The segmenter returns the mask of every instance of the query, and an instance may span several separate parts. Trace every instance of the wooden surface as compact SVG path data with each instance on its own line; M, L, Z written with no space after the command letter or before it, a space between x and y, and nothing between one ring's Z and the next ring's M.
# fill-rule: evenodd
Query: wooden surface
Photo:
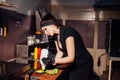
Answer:
M64 70L59 70L59 72L57 74L53 75L48 74L44 73L43 74L39 74L35 72L32 74L32 78L36 78L39 80L56 80L62 72ZM35 79L33 79L33 80L34 80Z
M59 72L57 74L53 75L52 75L45 73L39 74L35 72L31 75L31 80L32 80L36 79L34 80L38 79L36 80L56 80L66 68L68 65L66 63L65 65L61 65L57 66L59 70ZM33 79L33 78L34 78L34 79Z

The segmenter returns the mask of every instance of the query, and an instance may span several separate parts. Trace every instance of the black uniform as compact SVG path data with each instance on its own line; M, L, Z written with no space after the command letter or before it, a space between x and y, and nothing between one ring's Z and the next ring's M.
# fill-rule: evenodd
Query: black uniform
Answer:
M71 27L61 27L60 30L60 41L62 45L62 51L64 52L64 56L62 57L67 56L66 46L66 42L65 42L67 38L71 36L74 37L75 47L75 59L73 63L71 63L71 64L68 68L69 73L67 78L69 78L69 80L90 80L93 72L93 61L92 57L85 47L82 39L80 35L76 30Z

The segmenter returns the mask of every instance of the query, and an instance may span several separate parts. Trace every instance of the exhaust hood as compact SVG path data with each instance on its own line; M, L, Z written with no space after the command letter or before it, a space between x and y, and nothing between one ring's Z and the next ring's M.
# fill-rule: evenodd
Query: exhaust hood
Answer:
M0 3L6 3L6 0L0 0Z
M15 5L2 2L0 2L0 6L7 7L17 7L19 6L15 6Z
M94 3L94 8L97 10L102 10L100 9L105 10L103 9L107 10L105 9L109 10L113 9L120 10L120 0L96 0L95 5Z
M19 7L17 6L16 6L12 4L9 4L5 1L7 0L0 0L0 7Z

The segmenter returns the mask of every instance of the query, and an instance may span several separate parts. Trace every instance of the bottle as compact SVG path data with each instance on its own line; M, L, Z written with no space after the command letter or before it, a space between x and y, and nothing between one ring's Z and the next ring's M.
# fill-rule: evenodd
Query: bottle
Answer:
M40 60L41 52L41 48L39 46L38 50L37 59ZM40 69L41 69L41 66L40 61L37 61L37 68Z
M47 65L43 63L42 58L47 58L48 56L48 52L49 54L48 49L42 49L41 51L40 62L42 70L44 70L46 66Z
M3 28L1 26L0 30L0 34L2 37L3 33Z
M34 59L37 59L38 52L38 48L36 46L34 49Z
M37 68L37 60L38 48L36 46L34 49L34 70L38 69Z
M7 29L5 25L4 27L4 31L3 36L6 37L7 33Z
M38 51L38 59L40 59L41 53L41 48L39 46Z

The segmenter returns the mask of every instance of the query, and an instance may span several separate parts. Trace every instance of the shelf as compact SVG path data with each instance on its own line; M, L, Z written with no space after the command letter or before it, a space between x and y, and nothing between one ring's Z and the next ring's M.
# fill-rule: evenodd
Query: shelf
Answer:
M38 59L28 58L24 57L20 57L18 58L14 58L17 59L22 59L35 61L41 61Z

